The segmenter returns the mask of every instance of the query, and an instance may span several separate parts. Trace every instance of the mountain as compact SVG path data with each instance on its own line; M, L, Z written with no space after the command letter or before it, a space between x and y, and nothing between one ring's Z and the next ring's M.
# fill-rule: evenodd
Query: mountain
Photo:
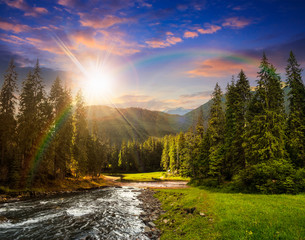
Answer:
M186 109L182 107L178 107L180 108L174 108L165 110L164 112L170 114L176 114L182 116L191 111L193 110L191 109Z
M114 144L119 144L123 141L133 140L143 141L150 136L158 137L162 137L169 134L175 134L188 129L184 127L190 126L191 123L185 123L185 117L167 113L138 108L113 108L106 106L87 106L88 120L88 125L91 130L95 124L98 130L98 134L109 141Z
M109 140L111 144L121 144L122 141L134 140L143 141L150 136L157 137L162 137L169 134L175 134L186 131L192 126L196 125L201 107L203 114L204 124L206 125L208 121L209 112L212 102L210 99L209 101L195 109L181 116L177 114L171 114L163 112L137 108L114 108L106 106L87 106L88 122L89 128L92 129L94 124L97 126L98 134L104 138ZM284 87L285 105L286 112L288 112L288 99L287 95L290 89ZM222 96L223 109L225 109L225 96Z

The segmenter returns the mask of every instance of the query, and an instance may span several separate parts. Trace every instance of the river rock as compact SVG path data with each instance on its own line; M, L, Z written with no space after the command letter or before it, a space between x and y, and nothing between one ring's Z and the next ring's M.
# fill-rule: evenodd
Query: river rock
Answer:
M142 202L140 205L143 210L143 211L140 216L142 220L146 225L145 230L144 228L145 235L149 237L149 239L151 239L155 240L159 239L161 234L160 230L156 227L156 225L153 221L157 220L160 215L161 214L165 212L161 209L161 205L159 201L159 200L154 197L155 192L151 190L147 189L143 189L138 197L138 199Z
M152 222L148 222L148 225L154 228L155 227L157 226Z

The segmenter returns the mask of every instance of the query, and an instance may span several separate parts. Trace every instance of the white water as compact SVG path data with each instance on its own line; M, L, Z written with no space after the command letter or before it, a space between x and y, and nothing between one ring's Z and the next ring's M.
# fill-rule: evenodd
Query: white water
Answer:
M0 205L0 240L23 239L121 239L149 239L143 234L145 225L139 217L141 210L139 206L140 202L136 196L141 192L134 188L126 187L121 188L110 188L56 197L40 200L39 199L5 204Z

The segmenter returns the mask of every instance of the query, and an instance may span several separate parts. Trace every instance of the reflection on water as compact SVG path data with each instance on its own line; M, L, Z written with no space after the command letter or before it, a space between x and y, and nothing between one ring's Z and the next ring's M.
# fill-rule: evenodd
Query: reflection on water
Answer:
M140 192L134 188L130 187L125 187L121 188L109 188L68 195L40 200L38 199L12 203L0 204L0 240L10 239L148 239L144 234L144 224L139 217L141 211L137 197Z

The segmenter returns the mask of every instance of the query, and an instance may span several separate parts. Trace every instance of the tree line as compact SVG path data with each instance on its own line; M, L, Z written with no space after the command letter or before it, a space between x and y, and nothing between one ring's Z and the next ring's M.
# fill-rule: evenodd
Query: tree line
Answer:
M285 113L284 100L284 89L279 75L264 53L259 68L256 90L251 92L248 79L243 70L228 85L224 96L217 83L212 96L212 103L208 119L205 123L201 107L196 122L187 132L160 138L150 137L143 142L129 141L118 146L109 144L109 141L99 134L97 123L94 121L88 126L85 102L80 90L74 100L69 90L57 76L48 94L45 89L38 60L33 69L24 80L19 93L17 87L17 76L15 64L11 61L5 74L0 94L0 182L11 187L26 187L38 182L44 182L50 179L62 179L66 177L98 176L103 172L136 172L153 171L163 169L173 174L191 177L192 182L199 185L216 186L229 184L230 188L254 192L277 193L305 191L305 88L301 78L302 69L291 51L286 69L286 87L289 91L288 95L289 109ZM225 107L221 100L225 96Z
M75 99L71 96L71 91L64 85L59 77L55 79L48 94L45 89L38 60L34 68L28 74L22 83L21 92L17 88L17 78L16 67L12 59L4 76L4 81L0 93L0 183L15 188L22 188L30 186L36 183L43 183L49 180L62 179L66 177L99 176L102 171L115 172L160 170L160 160L162 152L162 145L160 139L149 137L146 141L141 143L133 141L125 142L118 146L109 144L108 140L98 134L98 124L94 121L89 128L87 118L87 111L81 91L76 94Z
M181 133L175 136L166 136L163 140L163 149L161 163L164 169L173 173L191 177L192 182L200 185L215 186L224 185L229 181L230 188L253 192L276 193L305 191L305 88L301 78L302 69L291 51L286 69L286 87L289 91L288 95L289 109L286 114L284 104L284 91L280 77L275 67L268 60L264 53L259 68L256 90L252 92L246 75L242 69L235 82L234 78L227 86L225 108L223 109L222 99L223 93L217 82L214 89L208 122L204 123L202 117L202 111L199 115L197 124L186 133Z
M105 161L106 144L94 134L90 134L87 125L85 105L81 90L77 93L74 105L71 92L68 88L64 86L61 80L57 77L48 94L45 90L38 60L33 70L29 72L26 78L22 83L22 87L20 92L18 92L16 67L13 60L9 64L8 68L4 76L4 80L0 94L0 168L1 172L0 179L1 183L15 188L31 186L35 182L43 182L49 179L61 179L67 176L97 175L101 172L102 161Z

